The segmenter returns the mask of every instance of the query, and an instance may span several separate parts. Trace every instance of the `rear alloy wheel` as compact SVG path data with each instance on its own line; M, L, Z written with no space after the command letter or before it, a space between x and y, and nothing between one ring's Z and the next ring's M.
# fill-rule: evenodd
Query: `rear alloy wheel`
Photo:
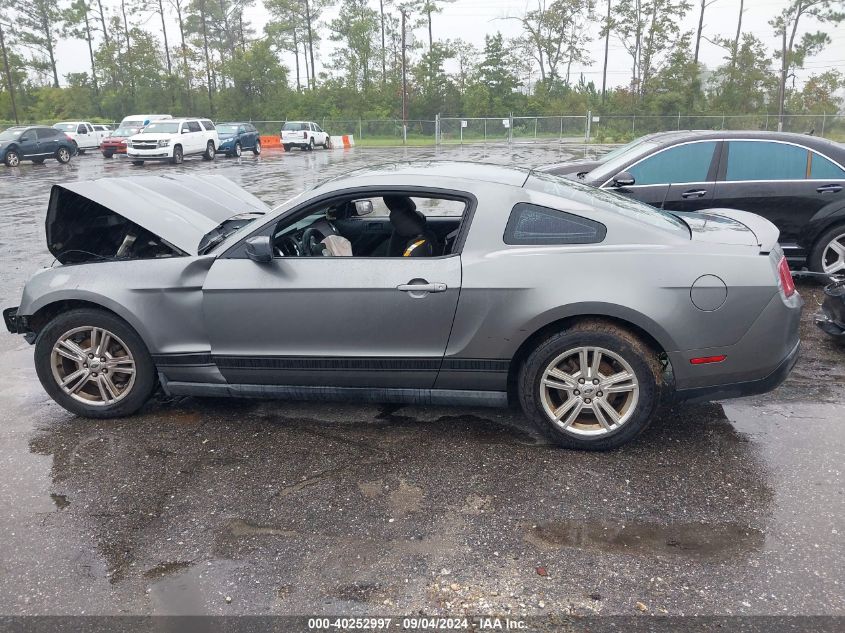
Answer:
M68 163L71 159L71 153L69 149L65 147L60 147L56 153L56 158L60 163L64 164Z
M811 270L828 274L845 274L845 225L838 225L825 232L818 240L810 258L810 266Z
M260 140L256 140L255 147L254 145L253 151L252 149L254 155L256 155L256 156L261 154L261 145Z
M242 148L240 142L236 142L234 146L234 150L233 154L235 158L240 158L242 154Z
M151 357L137 333L117 316L103 311L91 309L79 309L63 313L52 321L40 332L36 341L35 359L38 376L47 393L66 410L81 416L102 418L128 415L138 410L150 396L155 385L155 372Z
M179 145L174 147L173 155L170 161L173 164L181 164L183 161L183 151L181 146Z
M524 411L544 433L562 447L590 450L607 450L616 448L632 440L648 427L660 398L661 369L656 353L629 332L611 323L593 321L579 324L544 341L527 358L521 370L519 382L520 399Z
M215 149L213 141L208 141L205 151L202 156L204 160L209 161L214 160L216 155Z
M4 162L7 166L11 167L15 167L19 166L21 158L17 150L8 150L6 154Z

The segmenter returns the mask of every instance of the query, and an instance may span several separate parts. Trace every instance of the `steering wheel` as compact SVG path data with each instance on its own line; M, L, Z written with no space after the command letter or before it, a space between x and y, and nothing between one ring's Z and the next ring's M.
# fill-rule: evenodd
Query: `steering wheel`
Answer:
M306 228L303 233L301 238L302 254L305 256L323 256L323 247L320 243L325 237L320 230L313 228Z

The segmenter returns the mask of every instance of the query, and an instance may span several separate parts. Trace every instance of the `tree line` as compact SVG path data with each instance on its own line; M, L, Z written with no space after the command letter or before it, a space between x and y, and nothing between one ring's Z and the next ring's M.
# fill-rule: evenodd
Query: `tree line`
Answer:
M845 86L843 74L835 68L813 68L812 58L831 44L830 34L845 18L844 0L787 0L768 23L775 47L769 48L759 35L743 28L744 0L532 0L526 10L502 18L518 22L519 35L508 39L498 32L486 35L483 44L435 37L445 0L201 0L13 0L0 11L0 40L4 78L0 95L0 119L30 121L84 118L114 120L133 112L167 112L208 116L219 119L352 118L402 118L404 102L408 119L432 119L435 113L470 116L535 115L575 112L661 114L838 113L843 103L836 93ZM56 43L69 37L84 43L87 70L60 76ZM731 2L736 9L736 25L720 25L726 32L712 32L706 20L708 10L715 2ZM710 69L699 61L703 39L724 50L722 64ZM249 21L244 13L257 2L262 2L268 19L262 25ZM624 86L609 87L608 73L624 71L629 77ZM587 52L595 39L603 43L603 58L593 60ZM697 28L685 32L680 26L692 11ZM609 56L611 41L620 44L624 55ZM796 72L810 71L805 82L796 82ZM572 69L589 66L589 77Z

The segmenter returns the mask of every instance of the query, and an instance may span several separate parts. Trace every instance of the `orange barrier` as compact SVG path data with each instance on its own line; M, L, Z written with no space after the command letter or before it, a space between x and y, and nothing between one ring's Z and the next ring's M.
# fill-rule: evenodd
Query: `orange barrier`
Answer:
M350 148L355 146L353 135L349 135L335 136L334 135L330 137L331 141L331 145L332 149Z
M263 149L282 149L281 141L279 136L269 136L261 135L260 140Z

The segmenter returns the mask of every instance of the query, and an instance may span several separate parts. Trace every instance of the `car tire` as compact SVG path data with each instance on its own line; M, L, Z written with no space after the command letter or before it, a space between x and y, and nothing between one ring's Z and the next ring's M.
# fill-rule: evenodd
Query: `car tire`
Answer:
M565 448L598 451L615 449L631 441L648 427L661 399L662 369L656 352L635 335L611 322L590 319L540 341L521 366L518 378L519 401L525 414L552 441ZM598 367L593 366L599 351Z
M313 151L315 148L314 138L312 137L309 141L308 148L307 146L308 151Z
M845 273L845 224L837 224L826 231L817 239L811 251L808 263L811 271L830 274L835 273L841 274Z
M71 158L71 154L70 150L66 147L60 147L56 152L55 157L59 163L66 164L70 162Z
M132 160L132 164L136 166L143 166L144 164L144 160Z
M237 158L240 158L242 154L242 147L240 143L236 142L234 146L234 149L233 156Z
M115 152L102 152L103 157L109 159L113 157L114 153Z
M330 149L330 137L327 136L325 141L322 146L323 148L327 150Z
M181 145L175 145L173 152L173 156L171 157L170 162L177 165L182 163L184 158L183 151Z
M261 154L262 149L260 140L256 140L255 145L252 150L253 154L257 156Z
M11 167L15 167L19 166L21 161L21 157L20 153L16 150L8 150L5 155L4 162L7 166Z
M283 144L283 150L286 152L290 152L292 148L292 145L290 144Z
M202 156L203 160L210 161L215 160L216 153L213 141L208 141L205 151Z
M45 158L33 158L32 161L35 164L39 165L44 163L45 162Z
M116 315L102 310L85 308L71 310L60 314L39 331L35 344L35 366L40 382L51 398L68 411L80 416L92 418L109 418L126 416L136 412L148 400L156 385L155 366L145 345L134 329ZM98 348L104 337L103 333L109 333L105 349ZM64 388L59 381L66 381Z
M77 145L76 149L76 153L79 155L83 155L84 154L86 150L82 149L80 149Z

